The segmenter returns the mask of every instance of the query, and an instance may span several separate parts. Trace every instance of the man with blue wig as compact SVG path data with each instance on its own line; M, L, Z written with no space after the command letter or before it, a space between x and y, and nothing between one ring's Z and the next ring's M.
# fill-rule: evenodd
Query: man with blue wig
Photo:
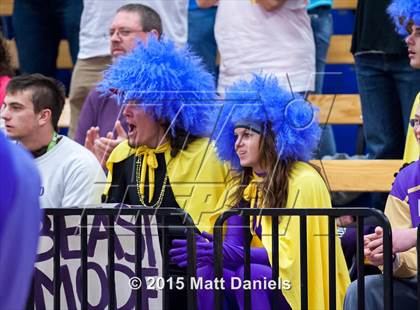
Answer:
M108 176L107 186L105 190L106 202L121 202L131 205L140 205L153 208L166 207L181 208L189 214L200 231L209 229L209 217L214 212L217 201L223 192L227 170L218 160L212 145L206 137L210 136L217 114L215 88L213 77L205 71L199 58L190 53L187 48L176 48L173 42L149 37L147 44L139 44L131 53L121 57L105 73L105 78L100 84L100 88L105 91L111 90L118 95L120 104L124 105L123 112L128 126L128 139L117 146L111 154L107 162ZM170 217L164 222L170 239L186 235L181 220ZM173 264L168 267L169 275L185 275L185 272ZM169 302L176 302L176 292L171 291Z
M400 170L395 180L385 206L385 214L389 219L391 225L393 241L392 248L393 255L394 297L394 309L414 309L417 304L417 255L415 247L417 239L417 227L420 223L419 208L420 190L419 192L420 178L419 160ZM416 0L394 0L388 8L389 13L396 26L398 33L406 37L411 67L420 69L420 2ZM382 274L365 277L365 309L380 309L384 307L384 298L383 291L384 279ZM383 231L381 227L376 227L375 232L364 236L364 253L371 265L382 266L384 262L383 253ZM416 155L409 160L418 159L418 146L420 142L420 112L415 104L413 111L413 118L409 121L414 131L408 131L408 139L412 138L417 147L415 151ZM350 285L345 300L345 309L355 309L357 305L357 280Z
M0 133L0 205L0 300L2 309L24 309L30 287L36 255L41 217L41 211L39 201L40 187L40 179L34 163L30 156L20 146L14 145L7 140L1 132Z

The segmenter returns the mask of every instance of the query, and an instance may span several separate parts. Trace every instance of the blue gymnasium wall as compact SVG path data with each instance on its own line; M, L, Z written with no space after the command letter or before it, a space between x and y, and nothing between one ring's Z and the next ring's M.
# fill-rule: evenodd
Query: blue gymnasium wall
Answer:
M354 94L358 93L355 71L354 66L345 64L331 65L326 64L326 72L336 73L329 75L330 74L325 75L323 92L326 94ZM352 155L355 153L357 140L358 126L354 125L335 125L333 128L338 152L343 152ZM355 12L352 10L333 10L332 12L334 29L334 34L341 35L352 35L355 17Z

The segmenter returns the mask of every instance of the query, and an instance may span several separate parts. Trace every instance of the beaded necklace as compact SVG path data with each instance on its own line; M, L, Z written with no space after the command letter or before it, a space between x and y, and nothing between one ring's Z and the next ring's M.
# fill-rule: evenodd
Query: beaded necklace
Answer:
M159 208L162 204L165 193L168 177L168 176L167 172L166 172L162 186L158 199L156 203L152 205L147 205L144 199L144 194L143 196L140 192L141 170L142 163L141 156L137 156L136 163L136 180L137 192L139 199L140 203L144 206L150 207L153 208Z

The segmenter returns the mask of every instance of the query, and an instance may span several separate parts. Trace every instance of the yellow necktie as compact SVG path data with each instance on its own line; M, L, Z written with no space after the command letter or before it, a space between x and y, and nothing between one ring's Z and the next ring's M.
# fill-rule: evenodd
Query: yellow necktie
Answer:
M262 208L263 199L262 198L262 194L261 190L258 190L258 184L262 183L263 179L264 178L260 177L254 173L252 178L250 182L245 189L243 195L244 200L250 202L250 208L256 208L254 207ZM253 217L251 217L250 220L251 231L255 234L253 227ZM257 219L256 227L258 227L261 223L261 216L258 216Z
M148 172L149 194L148 199L150 204L154 194L155 180L155 170L158 166L158 162L156 156L157 153L164 153L169 150L170 150L170 146L169 142L168 142L161 145L154 149L152 149L144 145L137 148L136 152L136 156L143 156L141 168L141 173L139 182L140 190L140 194L144 197L145 190L145 186L146 168L148 168Z

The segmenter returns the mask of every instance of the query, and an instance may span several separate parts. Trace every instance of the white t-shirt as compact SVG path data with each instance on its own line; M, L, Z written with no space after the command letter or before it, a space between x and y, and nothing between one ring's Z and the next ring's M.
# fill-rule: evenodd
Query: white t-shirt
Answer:
M249 79L252 73L269 73L278 76L285 87L289 88L286 76L287 72L294 92L300 92L314 89L315 58L315 48L313 35L309 17L306 11L306 0L289 0L281 8L271 12L266 11L259 5L247 0L240 1L220 0L215 25L215 35L221 57L218 91L223 92L229 86L239 79Z
M105 183L105 175L98 161L91 152L82 146L68 138L63 136L59 142L49 151L43 155L35 159L41 178L40 200L42 208L53 208L77 206L100 203Z
M154 9L160 15L163 25L163 32L168 38L172 40L179 46L183 45L187 42L188 22L188 0L144 0L140 1L136 0L84 0L84 7L81 18L79 41L79 50L78 59L85 59L94 57L110 55L110 40L108 36L109 28L118 8L126 4L133 3L138 3L146 5Z

